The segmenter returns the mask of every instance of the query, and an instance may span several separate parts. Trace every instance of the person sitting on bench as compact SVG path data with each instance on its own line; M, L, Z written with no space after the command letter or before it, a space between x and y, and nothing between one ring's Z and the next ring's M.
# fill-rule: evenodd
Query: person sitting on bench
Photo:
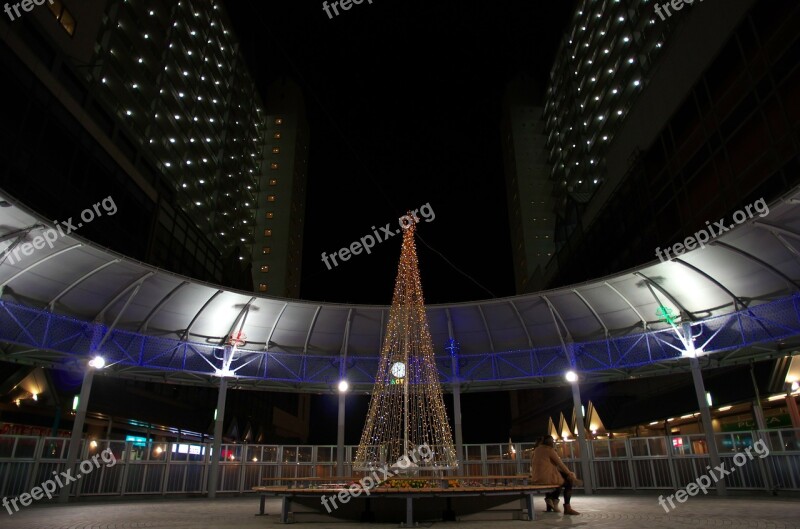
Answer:
M560 485L554 491L545 495L545 502L547 506L547 512L560 512L558 507L559 499L562 489L564 493L564 514L575 515L581 514L572 509L570 503L573 485L576 475L564 464L554 448L554 439L548 435L543 437L541 441L534 450L531 463L531 472L532 484L543 485L556 484Z

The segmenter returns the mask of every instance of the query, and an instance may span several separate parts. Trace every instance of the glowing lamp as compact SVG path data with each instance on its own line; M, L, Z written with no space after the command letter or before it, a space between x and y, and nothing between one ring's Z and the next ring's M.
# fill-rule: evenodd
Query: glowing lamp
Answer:
M88 363L89 367L91 367L97 369L102 369L106 364L105 359L101 356L98 355L91 359Z

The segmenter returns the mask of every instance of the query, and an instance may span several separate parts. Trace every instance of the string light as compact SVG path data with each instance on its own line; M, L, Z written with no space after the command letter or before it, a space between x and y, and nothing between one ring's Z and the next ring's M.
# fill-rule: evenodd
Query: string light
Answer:
M436 366L433 345L426 314L414 237L415 225L405 227L396 283L368 412L360 443L353 463L354 469L363 470L376 467L384 463L393 463L412 450L427 443L434 455L425 463L440 468L456 468L457 461Z

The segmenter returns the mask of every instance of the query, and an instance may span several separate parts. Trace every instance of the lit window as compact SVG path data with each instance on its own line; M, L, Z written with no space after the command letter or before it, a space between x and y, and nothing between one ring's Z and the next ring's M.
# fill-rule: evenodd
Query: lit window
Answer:
M77 24L72 14L64 5L62 0L49 0L48 5L51 12L60 23L63 28L70 36L74 36L75 30Z
M277 170L279 168L279 164L275 162L273 162L270 164L270 168L273 170Z
M275 125L282 125L283 121L282 118L276 118L275 121Z
M268 287L266 283L260 283L259 286L259 291L262 292L266 292L268 289Z
M278 181L276 178L273 178L269 179L269 184L270 186L274 186L277 185Z
M281 133L279 132L275 132L273 136L276 139L280 139L281 137Z
M264 235L265 237L269 237L272 236L272 230L270 229L265 229L264 231Z
M272 153L275 154L279 154L280 152L280 148L278 147L273 147L272 149Z
M267 211L265 215L266 219L272 219L274 217L274 213L270 211Z
M271 247L265 246L266 247L262 247L262 253L266 255L271 253Z
M276 196L274 195L268 195L267 197L267 201L270 202L275 202L276 200Z
M260 268L260 269L262 273L266 273L269 272L269 265L262 265Z

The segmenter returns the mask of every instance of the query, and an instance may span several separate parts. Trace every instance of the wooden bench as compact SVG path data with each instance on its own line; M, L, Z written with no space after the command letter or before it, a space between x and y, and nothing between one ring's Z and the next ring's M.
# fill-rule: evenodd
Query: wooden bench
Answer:
M379 486L370 489L369 493L357 496L349 495L347 502L358 499L365 500L365 506L360 515L363 521L370 521L375 517L371 509L371 499L384 498L405 499L405 525L411 527L414 522L414 500L422 498L444 498L446 502L445 517L455 519L456 514L453 508L454 498L473 498L469 503L474 503L474 499L485 498L484 503L493 503L489 498L502 496L524 500L524 505L512 510L515 516L526 514L530 522L536 518L533 506L533 494L554 489L558 485L527 485L528 475L512 476L456 476L429 478L405 478L395 477L390 479L404 480L423 479L427 481L449 482L454 481L475 483L481 482L481 486L450 486L443 483L439 487L406 488ZM323 513L322 498L327 496L335 506L334 497L348 490L348 483L357 483L362 477L335 478L331 477L311 478L265 478L264 482L277 482L284 481L293 482L305 486L271 485L254 487L253 490L260 495L260 505L259 514L264 515L266 498L269 496L281 498L281 509L280 522L289 524L292 501L308 508L312 508L307 500L311 498L320 498L320 504L315 511L300 511L308 515ZM491 513L491 508L487 507L487 512Z

